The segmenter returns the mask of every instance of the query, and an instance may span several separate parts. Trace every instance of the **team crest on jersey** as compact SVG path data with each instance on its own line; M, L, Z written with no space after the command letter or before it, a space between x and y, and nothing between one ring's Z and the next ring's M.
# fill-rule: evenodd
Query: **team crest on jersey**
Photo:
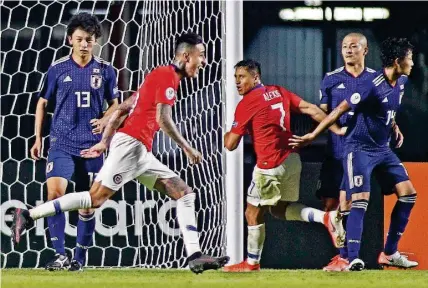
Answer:
M363 183L363 176L359 175L361 176L354 176L354 183L356 187L361 187Z
M113 180L115 184L120 184L122 182L123 178L121 174L116 174L113 176Z
M359 93L355 93L351 96L350 100L352 104L356 104L360 102L361 98L361 95Z
M166 89L165 95L168 100L172 100L173 99L175 95L175 91L174 88L170 87Z
M98 75L91 75L91 87L94 89L99 89L101 87L102 83L102 76Z
M53 162L49 162L46 167L46 173L50 173L53 169Z

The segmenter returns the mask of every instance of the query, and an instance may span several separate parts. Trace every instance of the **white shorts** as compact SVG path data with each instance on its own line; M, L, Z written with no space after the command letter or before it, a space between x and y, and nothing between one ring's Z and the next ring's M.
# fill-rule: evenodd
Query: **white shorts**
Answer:
M138 140L124 133L119 132L114 135L110 145L108 156L105 161L95 180L105 186L115 191L119 190L123 185L132 180L136 179L150 190L153 190L155 183L158 178L167 179L179 176L172 171L153 156L152 152L148 152L144 144Z
M295 202L299 200L300 180L301 171L302 167L300 157L298 153L291 153L283 162L282 164L274 168L268 169L262 169L256 166L253 172L253 179L247 193L247 202L254 206L275 206L280 201Z

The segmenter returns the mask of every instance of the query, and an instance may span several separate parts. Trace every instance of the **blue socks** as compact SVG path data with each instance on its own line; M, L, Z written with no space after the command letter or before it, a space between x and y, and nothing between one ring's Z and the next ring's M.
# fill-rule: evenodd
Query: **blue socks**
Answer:
M357 200L352 202L352 207L349 214L347 222L347 233L348 255L348 259L351 263L354 259L359 258L359 254L361 242L362 233L363 229L363 222L365 213L367 209L368 204L368 200Z
M415 203L417 194L408 195L399 197L395 205L391 215L391 219L390 226L385 246L385 254L390 255L394 254L398 248L398 243L401 237L404 232L408 222L411 211Z
M348 258L347 238L347 234L346 233L344 246L345 247L339 248L340 256L341 258L346 259ZM342 215L342 224L344 228L345 232L347 233L346 227L347 221L350 211L342 211L340 212Z
M94 212L91 214L83 215L79 213L79 219L77 225L77 238L75 252L74 259L78 261L80 264L85 265L86 259L86 252L88 247L92 245L92 239L93 233L95 229L95 214Z
M47 219L49 230L50 237L52 244L53 247L58 254L65 255L65 215L63 212L59 212L61 213L48 217L47 218Z

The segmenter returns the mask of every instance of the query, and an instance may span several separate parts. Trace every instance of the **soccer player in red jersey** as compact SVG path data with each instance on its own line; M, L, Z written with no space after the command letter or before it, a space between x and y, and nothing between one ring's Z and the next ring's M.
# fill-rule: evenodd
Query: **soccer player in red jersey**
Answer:
M289 139L293 135L290 129L290 112L307 114L320 123L327 115L318 107L301 99L300 97L280 86L261 84L261 78L260 64L253 60L242 60L235 65L235 79L238 92L243 98L236 107L235 120L230 131L225 134L224 139L225 146L229 151L235 150L244 134L251 134L257 158L257 164L253 172L253 179L248 190L247 199L246 218L248 225L248 234L247 259L238 264L224 267L225 272L243 272L256 271L260 269L260 261L265 235L264 213L269 212L275 217L281 219L323 223L328 230L336 247L344 240L342 223L336 219L337 211L326 212L297 203L299 197L300 175L302 167L299 154L288 145ZM338 134L343 134L339 126L335 126L331 129Z
M109 146L109 155L97 176L89 192L73 193L45 203L30 210L16 209L12 226L12 239L15 244L19 243L22 231L28 227L34 220L61 212L86 208L96 208L100 206L127 182L136 179L150 189L155 189L177 201L177 216L187 253L190 269L195 273L200 273L209 269L217 269L225 265L230 258L226 256L217 258L202 254L200 249L195 212L195 194L189 186L172 171L153 156L151 152L153 137L160 128L183 149L191 164L199 164L202 160L202 154L192 147L180 133L172 119L172 107L175 103L177 90L180 80L187 77L192 78L197 77L199 70L206 64L205 49L202 39L199 35L192 33L184 33L177 39L175 50L175 58L173 64L156 68L146 77L138 92L123 102L111 116L103 134L102 140L97 144L81 152L82 157L92 158L101 155ZM123 127L119 128L123 121Z

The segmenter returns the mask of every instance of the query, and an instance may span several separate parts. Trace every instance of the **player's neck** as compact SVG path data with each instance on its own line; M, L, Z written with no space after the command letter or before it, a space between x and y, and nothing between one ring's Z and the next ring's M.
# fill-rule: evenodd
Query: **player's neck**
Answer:
M365 69L364 64L357 64L355 65L345 65L345 67L346 71L355 77L358 77L364 70Z
M72 57L75 62L80 66L83 67L87 65L91 60L93 56L90 53L88 56L84 57L77 55L74 53L72 53Z
M174 66L175 71L177 74L180 80L184 78L185 78L185 76L184 65L179 61L175 59L172 64L173 68Z
M388 67L384 68L384 74L386 77L389 83L394 87L397 81L400 76L400 75L396 73L395 69L392 67Z

